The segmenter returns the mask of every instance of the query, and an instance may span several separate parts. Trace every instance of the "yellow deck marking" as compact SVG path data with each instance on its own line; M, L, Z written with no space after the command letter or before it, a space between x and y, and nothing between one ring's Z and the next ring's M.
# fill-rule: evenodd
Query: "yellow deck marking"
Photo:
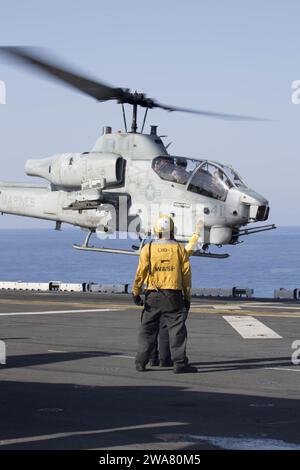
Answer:
M234 315L238 312L239 315L247 315L267 317L286 318L300 318L300 307L294 306L282 306L283 311L279 311L280 306L276 305L276 311L270 311L272 306L268 305L251 303L247 303L247 305L241 303L236 305L236 308L230 303L227 308L226 304L192 304L191 313L218 314L216 315L225 314ZM0 297L0 304L9 305L19 305L42 306L51 306L55 307L62 306L67 309L71 307L80 309L85 308L91 308L102 309L100 308L131 310L142 311L142 308L134 305L123 303L111 303L107 301L102 302L99 298L99 302L55 300L11 299L12 298L2 299ZM266 306L268 311L263 311ZM254 306L259 309L255 311Z
M241 315L262 316L270 317L285 318L300 318L300 310L299 313L277 312L265 312L250 310L239 310L237 315ZM226 313L227 314L236 315L237 311L220 309L221 310L213 309L199 309L191 308L191 313L195 313L216 314L218 315Z
M82 307L93 307L97 308L108 307L108 308L113 307L122 307L122 304L106 303L100 301L96 303L84 302L71 302L67 301L35 300L29 300L23 299L25 300L4 299L0 299L0 304L21 305L52 305L57 306L61 305L69 307L69 306L81 308Z

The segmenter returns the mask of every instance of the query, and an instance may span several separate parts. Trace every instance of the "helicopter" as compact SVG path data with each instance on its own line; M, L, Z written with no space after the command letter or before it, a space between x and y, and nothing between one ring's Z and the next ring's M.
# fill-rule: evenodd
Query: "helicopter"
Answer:
M266 120L260 118L185 108L162 104L142 93L132 92L127 88L115 88L101 81L95 81L42 56L34 48L5 46L0 48L0 53L7 55L16 61L59 80L101 102L115 99L121 106L125 131L112 132L111 126L104 126L102 134L90 151L81 153L63 153L40 159L28 160L25 165L25 174L46 180L46 184L0 182L0 213L55 221L55 229L60 230L63 223L79 227L88 232L82 245L72 245L79 250L134 255L138 255L150 234L154 221L159 214L168 214L174 219L176 239L185 243L191 237L197 220L204 220L204 228L201 233L198 246L192 255L216 258L228 258L228 253L210 253L209 245L219 246L240 244L240 237L276 228L274 224L244 228L247 224L266 221L269 215L269 201L249 187L244 180L232 166L205 159L197 159L170 154L155 126L151 126L149 134L144 132L148 111L154 108L172 112L177 111L197 114L213 118L236 120ZM139 246L133 244L131 249L108 248L90 245L90 238L96 232L99 238L116 238L116 234L124 232L139 240ZM132 105L132 118L130 132L128 128L124 104ZM140 108L145 110L140 132L138 130L138 112Z

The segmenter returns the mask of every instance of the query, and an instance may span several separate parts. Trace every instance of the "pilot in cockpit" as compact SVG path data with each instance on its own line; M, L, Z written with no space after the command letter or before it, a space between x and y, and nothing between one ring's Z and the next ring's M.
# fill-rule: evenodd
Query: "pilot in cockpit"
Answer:
M213 178L216 180L222 181L224 180L224 176L223 172L220 169L216 169L213 174Z
M174 169L172 173L172 175L177 183L184 184L187 182L190 175L190 173L186 170L187 166L187 161L185 160L176 160L176 164L174 165Z
M176 164L173 158L167 157L161 157L156 160L154 164L154 170L158 173L160 177L168 181L184 184L186 183L190 175L190 173L186 169L188 163L184 160L176 160Z
M172 173L174 169L174 160L167 157L162 157L157 159L156 160L154 164L154 171L158 173L160 177L169 181L173 181L174 179L172 175Z

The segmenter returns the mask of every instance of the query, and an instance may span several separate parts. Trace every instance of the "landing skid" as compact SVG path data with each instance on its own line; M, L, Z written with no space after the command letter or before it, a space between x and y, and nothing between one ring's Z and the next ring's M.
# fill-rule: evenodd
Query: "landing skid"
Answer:
M227 253L214 253L197 250L190 256L201 257L211 258L218 259L225 259L229 257L230 255Z
M83 245L74 244L72 245L75 249L83 251L101 252L104 253L121 254L139 256L141 250L146 240L147 239L141 239L141 242L139 247L133 246L133 250L120 249L110 248L101 247L89 246L89 242L91 237L94 232L90 231L86 237L84 242Z
M89 243L91 236L94 232L89 232L85 239L84 243L82 245L74 244L72 245L75 249L83 251L99 252L104 253L119 254L128 255L139 256L142 248L146 241L146 239L142 239L139 247L133 245L131 250L120 249L110 248L101 247L89 246ZM229 254L225 253L220 254L207 252L199 250L197 250L191 255L197 257L202 257L220 259L224 259L229 257Z
M139 251L129 250L125 250L119 249L109 248L90 246L83 246L75 244L72 244L73 248L83 251L88 251L99 252L117 254L123 254L130 255L139 256L140 252Z

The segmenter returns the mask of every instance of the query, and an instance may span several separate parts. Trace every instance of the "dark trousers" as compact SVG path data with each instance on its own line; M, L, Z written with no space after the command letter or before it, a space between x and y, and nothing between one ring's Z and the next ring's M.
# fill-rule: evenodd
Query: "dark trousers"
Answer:
M169 337L167 326L164 320L163 315L160 320L158 335L156 339L155 347L151 353L150 357L150 361L154 364L163 363L168 364L172 361L171 356ZM185 312L187 318L189 312Z
M160 319L158 336L157 336L154 348L150 356L150 361L154 363L160 362L169 364L171 361L171 355L169 339L169 335L166 323L165 322L163 316Z
M171 357L174 364L185 365L187 361L186 354L187 331L185 326L186 314L184 306L182 292L175 290L161 290L159 291L149 291L146 293L145 304L142 314L141 325L138 340L138 350L136 358L136 362L145 365L149 362L150 357L154 350L156 345L160 322L165 325L170 345Z

